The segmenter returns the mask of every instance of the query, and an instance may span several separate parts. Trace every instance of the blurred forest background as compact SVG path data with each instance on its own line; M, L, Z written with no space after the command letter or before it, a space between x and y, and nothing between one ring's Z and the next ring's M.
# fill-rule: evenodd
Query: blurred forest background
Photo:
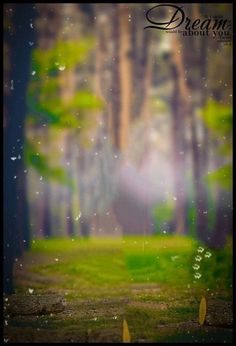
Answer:
M228 235L232 234L232 46L218 42L211 37L187 37L144 28L147 24L145 13L154 4L92 4L59 3L55 4L5 4L4 9L4 284L4 292L13 292L12 273L14 259L28 249L33 239L55 237L83 237L106 236L120 237L124 235L179 234L195 237L212 248L222 248ZM211 4L184 4L186 14L193 19L213 14ZM228 18L232 13L230 4L214 4L214 15L222 15Z

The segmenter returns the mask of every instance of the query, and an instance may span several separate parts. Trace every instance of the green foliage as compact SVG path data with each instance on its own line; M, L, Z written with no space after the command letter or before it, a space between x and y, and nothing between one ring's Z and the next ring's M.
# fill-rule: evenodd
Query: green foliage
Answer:
M48 157L45 155L39 152L38 148L31 142L29 140L26 142L25 151L25 156L26 164L29 166L34 168L41 175L45 178L59 183L73 187L73 182L72 180L68 178L67 173L65 170L60 167L54 167L50 166Z
M78 42L76 41L58 41L53 48L46 50L38 48L33 51L32 56L32 69L35 73L32 78L28 88L27 99L28 108L31 114L31 122L35 124L47 123L58 128L75 128L88 126L89 121L87 121L85 112L102 108L102 102L97 98L88 90L81 90L76 92L68 102L64 102L60 96L61 88L61 76L69 70L78 66L85 61L93 45L93 40L90 38L86 38Z
M227 105L222 104L216 101L211 99L210 101L209 99L206 105L203 109L201 115L203 120L213 134L217 136L222 135L230 135L232 130L232 107Z
M80 64L86 60L91 49L93 47L94 41L91 37L87 37L82 40L78 41L57 41L53 48L47 50L38 48L33 51L32 56L32 69L38 72L36 76L43 77L47 74L51 74L58 73L58 66L65 66L66 69L75 67L75 66Z
M167 229L169 225L170 222L172 221L174 213L174 206L172 201L165 201L167 202L157 204L152 211L152 215L154 220L155 230L157 232L162 232L162 231Z
M102 101L88 91L86 90L82 90L78 92L77 92L75 96L71 101L70 108L71 106L71 110L74 109L78 109L82 111L98 109L100 109L103 105Z
M61 96L62 88L64 81L62 77L64 78L63 74L67 74L69 70L77 68L80 64L86 60L93 45L93 39L88 37L78 41L58 41L52 48L47 50L38 48L33 51L31 69L35 72L32 77L28 87L27 98L27 102L29 113L28 120L31 125L41 125L45 123L54 128L59 129L76 129L80 128L87 129L91 123L91 119L92 111L102 108L102 104L101 100L97 98L88 90L80 90L75 92L66 103ZM50 167L48 158L44 154L36 155L37 149L29 142L26 151L27 163L38 171L42 175L46 178L54 180L60 183L72 185L72 183L67 176L66 171L58 167ZM90 110L90 116L86 115Z
M201 112L201 116L204 122L208 128L213 138L217 140L219 144L218 149L219 154L226 156L230 156L232 152L232 118L233 120L232 111L232 107L228 105L224 105L214 100L209 100L206 105ZM232 164L228 163L215 171L208 174L204 179L211 185L217 185L223 188L228 190L232 188Z
M231 190L232 188L232 180L233 178L232 173L233 175L232 168L232 164L227 164L213 172L209 173L206 178L209 184L216 184L223 188L227 190Z
M28 99L28 107L31 113L31 123L36 124L47 123L57 128L69 128L74 129L79 127L84 126L89 123L90 119L89 117L86 117L85 111L98 109L102 107L102 102L98 99L92 94L88 91L84 90L77 92L71 100L69 104L65 104L61 99L56 96L49 97L50 94L39 90L37 85L31 84L29 88ZM41 94L40 100L35 99L34 97L38 92L40 96Z

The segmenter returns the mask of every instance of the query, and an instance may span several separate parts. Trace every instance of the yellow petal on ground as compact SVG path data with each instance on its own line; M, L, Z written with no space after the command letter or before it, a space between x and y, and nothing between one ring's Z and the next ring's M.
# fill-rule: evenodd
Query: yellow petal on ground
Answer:
M123 322L123 343L130 343L130 338L131 340L130 335L128 325L125 319Z
M202 297L199 308L199 324L202 325L203 325L205 321L207 308L206 299L205 297Z

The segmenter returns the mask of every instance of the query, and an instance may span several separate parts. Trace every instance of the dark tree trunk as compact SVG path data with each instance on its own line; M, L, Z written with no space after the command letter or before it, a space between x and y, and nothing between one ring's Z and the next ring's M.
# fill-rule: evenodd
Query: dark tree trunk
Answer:
M205 83L207 80L207 43L206 39L202 39L204 40L201 40L201 45L199 62L201 79L200 87L201 93L201 107L202 109L205 105L207 100L207 91L205 87ZM202 122L203 139L202 144L202 160L203 174L206 174L208 169L209 153L209 136L207 126Z
M226 240L228 234L232 234L233 227L232 216L233 218L232 212L231 199L232 199L228 192L224 191L225 190L220 189L218 193L217 206L216 215L216 219L214 228L213 233L209 241L208 240L208 245L213 248L219 249L224 247Z
M81 186L79 189L79 200L80 210L82 214L79 220L80 228L80 235L83 237L89 237L90 235L90 222L87 216L83 216L86 212L86 206L84 209L84 205L85 201L84 202L85 194L84 188ZM86 163L86 154L85 150L81 147L80 149L80 153L78 159L78 168L80 172L84 172L82 174L83 176L87 166Z
M88 220L86 218L82 217L81 216L80 223L80 228L81 236L87 238L85 237L89 237L90 235L90 224Z
M196 78L193 73L192 76L188 78L188 87L195 94L200 93L200 97L198 105L191 101L191 114L189 118L191 135L192 156L193 178L193 184L195 196L196 218L196 232L199 239L204 242L207 243L209 239L208 220L208 195L207 188L204 182L204 177L207 173L208 161L208 153L209 149L208 140L208 131L205 125L195 118L195 110L197 106L203 108L207 98L207 91L205 87L207 72L206 57L207 59L207 41L202 36L194 40L190 39L183 42L184 46L184 63L190 72L192 68L199 72ZM194 4L191 8L191 15L194 19L201 18L201 14L199 10L199 4ZM197 131L197 125L201 126L202 134L202 140L198 138Z
M28 250L30 246L30 233L29 218L29 214L27 196L27 188L26 179L25 175L24 168L21 167L21 171L19 172L17 184L17 223L18 231L17 229L16 250L16 256L19 257L23 255L24 250Z
M4 131L4 286L4 293L13 293L13 266L16 253L16 244L23 242L22 235L27 241L29 238L28 213L25 195L25 181L23 156L24 146L24 123L27 110L25 101L26 97L26 90L30 72L29 70L31 46L28 42L34 42L34 30L30 29L30 24L33 20L35 16L34 4L14 4L4 6L4 16L8 17L8 11L12 11L12 26L9 30L8 35L5 31L4 40L8 40L10 56L10 68L11 92L4 106L6 114L6 119ZM18 230L19 219L24 230L21 230L21 237ZM19 210L18 203L21 203L21 214L17 214ZM17 186L17 179L22 179L21 184ZM11 157L18 157L15 161ZM21 186L21 191L17 188Z
M185 110L179 88L179 73L174 63L171 67L174 86L172 100L171 104L172 112L172 126L173 148L173 156L174 182L175 194L174 198L176 199L175 214L175 229L177 234L183 234L187 232L187 222L186 218L187 210L186 187L185 156L186 147L185 138L185 119L184 112Z
M202 242L207 242L208 238L208 231L207 227L208 223L207 198L207 193L206 189L204 185L202 173L202 165L199 148L198 147L196 132L196 121L192 113L191 125L192 143L192 151L193 173L193 181L195 193L196 213L197 214L196 221L196 229L198 237Z
M48 238L52 236L51 212L51 205L50 203L52 190L51 183L50 181L45 181L43 185L42 208L42 232L44 236L44 237ZM49 128L45 128L44 133L44 138L45 146L49 151L50 149L50 133Z
M112 68L112 92L111 109L111 130L115 149L120 149L120 144L119 135L121 127L120 114L121 111L120 94L121 93L120 86L119 63L120 65L119 52L120 47L119 40L120 35L119 20L119 15L118 4L113 4L113 11L114 15L113 17L112 36L114 44L114 64Z
M50 197L51 191L50 186L50 182L44 184L45 188L44 189L44 196L42 219L43 218L42 224L43 230L43 234L45 238L50 238L52 234L51 225L51 221L50 202Z
M3 288L4 292L8 294L14 292L13 285L13 266L15 255L15 236L17 233L16 226L17 204L16 195L17 197L17 188L16 183L13 178L16 174L17 170L16 168L16 164L10 159L15 136L16 130L12 120L8 114L7 116L8 120L6 121L8 122L4 130L4 197L4 235L3 233L4 241L4 283Z
M137 118L143 115L143 109L145 105L146 100L148 96L148 92L150 85L150 66L152 63L152 55L150 49L151 48L152 32L148 30L140 30L143 25L142 16L138 15L138 10L136 14L137 15L140 20L134 22L131 27L131 31L134 47L132 44L132 57L134 62L133 67L133 77L134 89L135 95L133 105L133 118ZM143 4L144 12L148 9L147 5ZM136 45L137 41L141 42L140 46Z
M71 187L69 185L67 188L67 233L69 236L73 236L75 232L74 229L73 214L72 210L73 208L72 197L73 191ZM66 146L66 161L70 163L71 166L72 161L72 157L71 156L73 148L71 134L69 134L67 135ZM72 170L70 165L69 168L68 178L71 180L72 180Z

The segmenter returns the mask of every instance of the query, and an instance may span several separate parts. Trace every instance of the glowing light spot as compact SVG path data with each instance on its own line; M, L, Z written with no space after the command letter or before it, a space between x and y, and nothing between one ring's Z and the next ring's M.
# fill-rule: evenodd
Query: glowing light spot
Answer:
M204 249L203 247L199 247L197 250L197 252L201 253L205 250Z
M209 258L213 255L209 252L206 252L205 255L206 258Z

